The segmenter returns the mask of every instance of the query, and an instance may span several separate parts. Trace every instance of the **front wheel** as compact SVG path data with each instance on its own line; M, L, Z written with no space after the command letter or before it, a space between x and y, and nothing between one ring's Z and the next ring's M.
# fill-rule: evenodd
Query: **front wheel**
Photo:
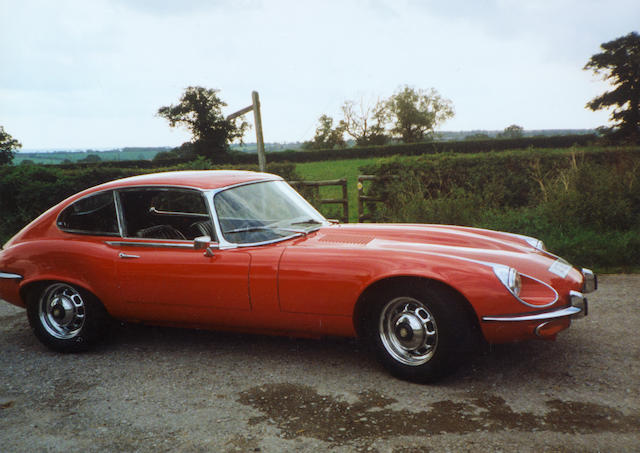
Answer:
M53 282L37 290L30 291L27 297L27 313L30 324L37 338L45 345L51 349L62 352L75 352L87 350L103 335L108 323L108 314L98 299L90 293L80 288L61 282Z
M373 314L369 319L369 331L370 339L382 364L394 375L400 378L417 382L428 382L433 381L453 371L465 357L469 349L473 329L459 297L446 289L425 286L424 288L388 291L374 303Z

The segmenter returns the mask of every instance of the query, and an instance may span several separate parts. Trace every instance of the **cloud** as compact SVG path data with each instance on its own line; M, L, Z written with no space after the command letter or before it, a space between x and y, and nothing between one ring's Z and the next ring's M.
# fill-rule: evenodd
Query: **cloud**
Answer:
M144 13L157 16L176 15L190 15L196 13L206 13L213 10L246 9L255 8L261 4L258 0L183 0L179 1L173 0L116 0L122 7Z
M455 104L456 117L444 126L457 129L500 128L517 121L526 127L591 127L603 122L598 115L584 110L585 102L603 90L601 82L595 82L581 67L603 42L630 32L640 16L640 3L620 0L603 3L595 0L522 2L510 1L326 0L318 3L289 0L152 1L148 0L59 0L24 0L17 2L0 1L0 53L4 62L0 77L0 123L10 128L26 147L65 146L122 146L145 143L175 145L184 140L154 114L160 106L176 102L184 88L192 84L219 89L231 112L249 104L252 89L261 92L266 141L304 140L312 136L317 118L324 113L339 117L342 102L362 96L387 97L403 83L424 89L433 87Z

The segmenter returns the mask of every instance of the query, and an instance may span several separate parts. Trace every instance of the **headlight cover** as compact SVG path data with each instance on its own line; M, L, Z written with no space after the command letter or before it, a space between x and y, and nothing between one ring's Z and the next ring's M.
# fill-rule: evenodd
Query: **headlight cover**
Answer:
M508 266L502 265L494 265L493 268L495 274L501 282L511 293L517 297L519 297L521 291L522 285L521 276L517 270Z

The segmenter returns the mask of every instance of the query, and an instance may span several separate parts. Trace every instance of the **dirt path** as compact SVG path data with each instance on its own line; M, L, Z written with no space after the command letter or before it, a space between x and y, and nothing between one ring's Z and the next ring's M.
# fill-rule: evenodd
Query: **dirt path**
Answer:
M23 311L4 302L0 304L0 450L10 452L57 451L173 451L196 452L221 451L373 451L402 453L425 451L552 451L557 452L640 451L640 335L640 275L602 276L600 290L590 297L590 316L577 322L555 342L534 342L497 347L439 385L422 386L393 379L352 340L309 341L128 325L114 332L113 338L95 352L77 355L60 355L44 349L31 333Z

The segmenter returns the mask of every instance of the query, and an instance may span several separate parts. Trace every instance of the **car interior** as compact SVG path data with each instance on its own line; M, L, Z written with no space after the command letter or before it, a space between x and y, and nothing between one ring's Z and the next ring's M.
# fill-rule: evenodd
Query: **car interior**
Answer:
M197 237L208 236L215 241L215 233L203 194L198 191L185 189L145 188L137 189L126 189L119 191L120 202L122 206L126 237L134 237L158 239L185 240L192 240Z

